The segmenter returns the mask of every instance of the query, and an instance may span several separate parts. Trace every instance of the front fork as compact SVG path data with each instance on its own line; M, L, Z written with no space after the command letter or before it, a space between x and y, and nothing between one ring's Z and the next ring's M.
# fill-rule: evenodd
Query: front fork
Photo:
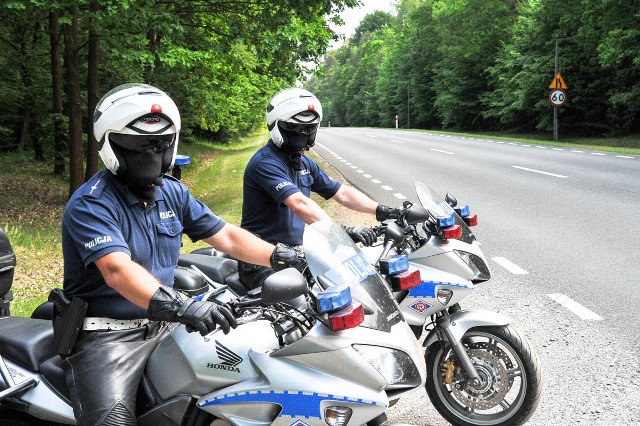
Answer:
M440 341L447 341L457 357L462 368L470 379L472 384L476 386L480 384L480 378L462 342L465 334L468 330L477 327L491 327L508 325L511 321L509 317L496 312L485 310L462 310L457 303L447 310L444 310L435 314L435 326L425 339L423 345L428 352L430 346Z
M455 336L451 327L453 324L455 327L455 322L452 323L451 318L447 310L443 310L435 314L436 317L435 324L446 338L457 358L460 364L473 386L479 386L481 382L480 378L462 342ZM456 307L459 311L459 306Z

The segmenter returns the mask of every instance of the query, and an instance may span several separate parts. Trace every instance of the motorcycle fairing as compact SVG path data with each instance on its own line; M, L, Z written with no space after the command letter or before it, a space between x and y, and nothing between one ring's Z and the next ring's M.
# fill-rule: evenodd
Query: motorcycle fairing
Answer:
M404 314L406 321L412 325L422 325L427 318L439 311L444 307L437 298L437 291L440 289L450 289L453 293L448 305L453 305L466 297L475 290L474 284L455 275L451 274L411 261L410 268L416 269L420 270L420 274L423 279L420 285L409 290L407 296L399 302L400 307Z
M237 424L258 424L291 425L297 420L301 420L310 425L327 425L324 421L324 409L329 406L338 405L353 408L355 424L363 424L385 411L389 405L388 397L381 387L376 390L353 383L353 377L341 377L325 373L300 362L303 358L275 358L266 353L251 352L250 356L252 363L258 372L258 380L239 383L202 396L197 403L198 407L217 416L226 418ZM373 368L360 370L351 372L351 376L362 375L380 376ZM350 347L339 351L353 351ZM326 357L332 357L334 353L328 353ZM272 379L267 383L266 377Z

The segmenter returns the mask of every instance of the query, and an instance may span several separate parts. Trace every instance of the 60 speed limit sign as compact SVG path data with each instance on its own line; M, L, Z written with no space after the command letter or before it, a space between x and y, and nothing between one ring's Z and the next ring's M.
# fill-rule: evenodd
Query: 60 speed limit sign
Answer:
M552 105L556 107L562 106L566 101L567 97L565 92L564 90L556 89L557 90L552 90L549 95L549 100Z

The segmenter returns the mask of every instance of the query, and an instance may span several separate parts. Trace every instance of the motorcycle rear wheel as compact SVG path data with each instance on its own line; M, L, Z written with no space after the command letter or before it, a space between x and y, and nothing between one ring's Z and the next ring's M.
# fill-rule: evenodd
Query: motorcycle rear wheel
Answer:
M427 367L426 391L433 405L444 418L454 425L467 426L503 426L524 424L533 414L539 402L542 389L542 375L539 361L529 342L512 327L507 326L478 327L468 330L463 337L462 342L482 380L481 386L472 386L448 343L439 342L428 348L425 356Z

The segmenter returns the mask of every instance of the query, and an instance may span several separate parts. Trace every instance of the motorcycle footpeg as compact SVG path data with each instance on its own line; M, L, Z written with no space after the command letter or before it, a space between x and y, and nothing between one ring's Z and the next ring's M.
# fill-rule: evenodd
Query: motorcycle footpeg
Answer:
M29 379L24 381L0 392L0 401L8 397L13 396L26 391L38 385L38 381L34 378Z

